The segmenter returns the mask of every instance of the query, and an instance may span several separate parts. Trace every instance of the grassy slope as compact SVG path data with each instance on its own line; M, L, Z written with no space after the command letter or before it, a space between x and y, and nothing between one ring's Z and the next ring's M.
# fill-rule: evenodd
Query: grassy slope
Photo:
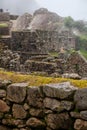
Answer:
M24 75L12 72L8 72L1 70L0 71L0 78L3 79L11 80L13 82L28 82L30 86L38 86L50 83L58 83L68 81L70 81L72 84L73 85L77 87L82 88L87 87L87 80L76 80L70 79L60 78L46 77L41 76L29 75Z
M80 50L81 54L87 59L87 51L84 50Z

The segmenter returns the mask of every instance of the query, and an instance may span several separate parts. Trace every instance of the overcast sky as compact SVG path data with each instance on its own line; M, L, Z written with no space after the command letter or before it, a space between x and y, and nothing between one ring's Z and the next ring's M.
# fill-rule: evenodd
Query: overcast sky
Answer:
M49 8L49 10L51 10L57 12L59 15L64 16L71 16L75 19L82 19L87 20L87 0L37 0L38 2L39 3L43 6Z
M16 12L23 13L26 11L30 11L31 9L31 13L34 9L36 9L40 7L44 7L49 9L49 10L57 13L61 16L71 16L75 19L80 19L87 20L87 0L0 0L0 8L1 8L5 7L3 8L8 9L12 11L12 13Z
M6 11L6 9L12 13L15 14L22 14L26 12L29 12L30 13L34 11L34 9L38 9L39 7L38 2L35 0L0 0L0 8L4 8Z

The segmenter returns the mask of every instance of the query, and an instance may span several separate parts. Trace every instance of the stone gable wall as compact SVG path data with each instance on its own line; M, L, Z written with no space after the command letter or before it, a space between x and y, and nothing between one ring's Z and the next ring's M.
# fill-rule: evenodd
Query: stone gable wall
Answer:
M39 87L29 87L27 83L17 83L13 84L9 81L4 80L6 81L0 81L0 130L86 130L87 128L87 88L79 89L73 86L68 82L57 84L50 84Z

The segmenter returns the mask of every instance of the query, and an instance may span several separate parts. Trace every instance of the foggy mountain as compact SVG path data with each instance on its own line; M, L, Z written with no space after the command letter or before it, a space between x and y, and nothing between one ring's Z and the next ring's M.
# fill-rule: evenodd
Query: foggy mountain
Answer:
M0 8L2 8L6 11L7 9L10 13L11 11L11 14L22 14L26 12L33 13L37 8L38 10L39 6L37 2L35 1L37 0L0 0Z

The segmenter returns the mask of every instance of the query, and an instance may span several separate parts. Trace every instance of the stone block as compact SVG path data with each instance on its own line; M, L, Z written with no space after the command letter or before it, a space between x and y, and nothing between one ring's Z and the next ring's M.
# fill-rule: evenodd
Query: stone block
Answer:
M0 98L6 97L6 91L5 90L1 90L0 88Z
M47 125L49 127L54 130L58 130L62 129L69 130L71 126L71 120L68 114L69 113L62 113L60 114L49 114L46 119Z
M14 83L16 84L11 84L11 85L7 87L7 99L12 102L19 103L23 102L26 96L26 87L29 85L26 83Z
M56 100L57 99L45 98L44 101L44 107L51 110L56 111L61 111L60 108L60 103L61 105L60 101Z
M33 117L34 118L29 118L31 119L27 120L26 125L31 127L32 128L42 129L41 130L45 127L45 123L38 119Z
M44 114L43 110L39 109L31 108L29 112L31 116L35 117L44 118Z
M10 107L6 104L7 103L2 100L0 100L0 112L4 112L2 113L6 112L9 112Z
M24 109L22 105L14 104L12 108L13 113L13 117L17 119L25 119L27 115L27 113Z
M76 104L76 108L79 110L87 110L87 88L82 88L84 89L80 89L76 91L74 98L74 100Z
M38 108L43 108L43 100L42 96L43 96L41 92L39 87L29 87L27 91L27 97L28 105Z
M87 111L81 111L80 114L81 119L86 120L87 122Z
M77 119L74 124L74 129L77 130L87 130L87 121L81 120L82 119Z
M77 88L71 85L70 82L63 82L65 83L51 84L46 85L43 87L43 91L45 95L45 96L53 98L62 99L60 100L65 99L69 100L73 99L74 94L77 89Z

